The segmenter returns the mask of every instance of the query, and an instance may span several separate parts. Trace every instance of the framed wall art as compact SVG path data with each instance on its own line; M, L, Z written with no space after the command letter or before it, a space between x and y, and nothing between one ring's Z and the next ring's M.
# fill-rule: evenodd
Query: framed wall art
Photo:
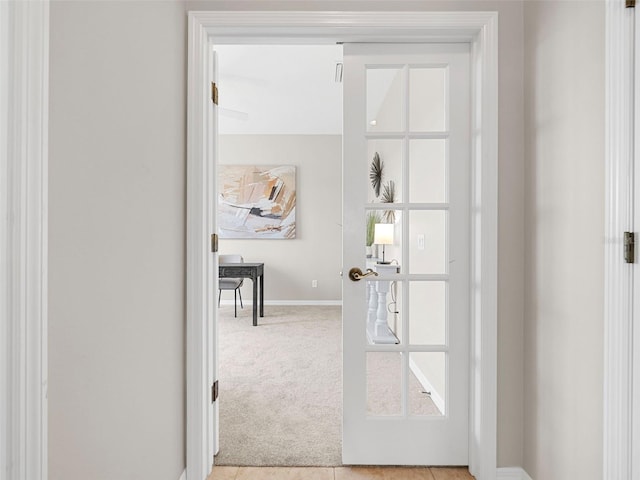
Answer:
M293 239L296 235L296 167L291 165L220 165L218 177L219 186L218 205L219 237L229 239Z

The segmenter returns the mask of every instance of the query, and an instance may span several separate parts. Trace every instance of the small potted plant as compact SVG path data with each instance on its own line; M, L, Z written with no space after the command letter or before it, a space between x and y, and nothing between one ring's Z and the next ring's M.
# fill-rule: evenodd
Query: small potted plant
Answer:
M372 211L367 214L366 229L366 257L369 258L373 257L372 247L374 240L374 236L375 224L381 222L381 217L378 211Z

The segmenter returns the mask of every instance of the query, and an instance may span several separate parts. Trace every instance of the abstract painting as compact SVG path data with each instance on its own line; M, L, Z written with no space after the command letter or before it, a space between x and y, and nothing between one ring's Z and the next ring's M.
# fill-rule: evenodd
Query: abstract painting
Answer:
M294 239L296 234L295 212L296 206L296 167L288 165L284 166L262 165L220 165L218 178L219 182L218 215L220 238L237 239L259 238L268 239Z

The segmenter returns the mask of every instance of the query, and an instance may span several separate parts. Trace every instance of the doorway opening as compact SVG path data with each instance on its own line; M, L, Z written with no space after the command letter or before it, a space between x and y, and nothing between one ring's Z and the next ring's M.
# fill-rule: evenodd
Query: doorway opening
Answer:
M313 348L323 344L326 322L311 323L305 318L277 321L286 328L273 336L271 318L261 319L259 331L246 327L240 333L219 315L219 382L236 387L220 399L220 451L217 462L238 465L340 465L341 376L344 380L344 418L352 421L344 431L343 457L354 463L381 461L385 463L467 465L467 448L469 292L469 46L465 44L347 46L350 60L345 64L349 99L345 99L345 162L341 162L341 137L340 46L216 46L218 90L228 92L227 103L218 102L218 232L230 251L223 248L219 253L240 255L252 262L265 261L275 272L275 286L267 297L290 299L303 284L335 284L334 295L339 298L341 283L337 275L342 261L368 267L366 271L391 278L344 285L350 308L343 330L345 361L343 376L340 367L340 324L335 321L329 349L313 352ZM381 438L365 449L375 455L356 452L368 441L370 427L381 433L393 430L404 454L393 453ZM335 133L329 140L316 134L325 108L333 98L333 124L319 128ZM347 360L367 331L366 367ZM373 243L382 245L382 256L364 257L364 231L371 232ZM297 207L296 192L313 188L319 187L318 202L309 194ZM313 220L306 237L300 236L295 216ZM367 119L366 148L360 148L360 127ZM331 263L331 243L336 268L326 276L322 273ZM295 337L295 326L302 321L308 329ZM354 217L351 212L364 202L367 210ZM293 303L313 302L313 287L307 299L293 299ZM277 361L294 352L292 362L282 365ZM409 445L429 446L429 456ZM351 254L344 257L340 249L341 238ZM277 164L284 158L293 158L294 165ZM244 370L234 370L242 358L246 361ZM301 180L304 188L296 188L296 170ZM357 387L359 378L366 378L365 388ZM358 225L366 213L368 227ZM422 246L414 245L413 237L422 238ZM315 251L325 250L320 263ZM326 386L312 379L328 379ZM366 99L366 109L356 98ZM225 333L236 333L234 342ZM342 217L348 224L340 230ZM352 426L362 416L364 423Z
M251 281L246 279L240 289L244 310L235 300L233 291L223 291L218 316L218 361L220 441L215 464L249 466L341 466L342 376L341 319L342 157L342 85L336 74L342 63L342 45L216 45L219 103L217 188L219 255L240 254L245 262L264 262L265 278L265 316L258 318L258 326L252 326Z
M496 417L497 179L497 14L493 12L314 12L268 11L255 12L220 11L216 12L191 12L189 16L188 203L187 268L187 480L196 480L206 477L216 445L217 406L209 401L216 367L217 326L215 322L215 301L211 297L216 260L210 253L209 238L215 227L216 216L210 196L213 189L216 149L213 138L218 122L208 101L215 74L215 65L210 53L216 44L235 43L293 43L380 42L384 43L465 42L471 45L472 69L472 220L472 271L470 415L470 470L479 480L495 477L496 439Z

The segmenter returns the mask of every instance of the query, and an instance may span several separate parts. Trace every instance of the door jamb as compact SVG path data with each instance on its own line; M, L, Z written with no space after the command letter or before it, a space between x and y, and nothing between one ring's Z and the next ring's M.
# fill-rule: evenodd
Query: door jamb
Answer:
M320 43L381 41L386 42L437 41L441 42L464 41L472 45L473 132L477 132L472 148L472 246L471 339L470 432L470 471L480 480L496 479L497 425L497 301L498 77L498 16L496 12L371 12L211 11L189 13L188 54L187 197L187 475L187 480L203 480L209 473L212 459L206 454L213 449L207 443L207 362L216 357L209 342L216 335L211 291L217 276L209 259L208 239L216 223L215 200L215 165L212 159L217 146L213 145L211 128L215 126L213 108L209 101L213 43Z
M637 413L640 406L640 393L637 383L640 376L640 363L636 352L640 352L639 330L633 328L634 316L638 315L634 308L634 299L640 299L639 285L633 279L638 266L624 264L623 231L633 232L637 226L634 216L640 214L635 205L634 180L640 173L634 166L634 107L636 118L640 111L640 96L636 93L634 106L634 8L625 8L625 0L605 1L606 16L605 113L605 187L604 300L603 469L603 480L629 480L640 475L640 461L638 457L640 427ZM640 134L636 131L635 138L640 140Z

